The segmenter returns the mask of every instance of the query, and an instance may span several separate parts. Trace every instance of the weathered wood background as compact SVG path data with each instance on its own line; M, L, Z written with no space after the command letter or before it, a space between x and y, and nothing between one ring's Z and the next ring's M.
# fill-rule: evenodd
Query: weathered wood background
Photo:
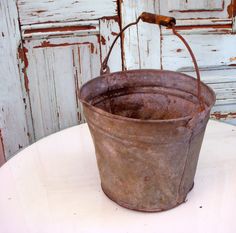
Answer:
M236 0L175 0L129 0L123 1L103 0L99 1L91 0L16 0L0 0L0 7L0 129L0 164L26 146L43 137L60 130L85 121L78 98L78 90L82 84L98 75L101 63L106 55L113 40L122 27L133 21L144 11L176 17L178 31L187 39L196 55L201 71L202 79L216 90L217 100L211 117L236 124L236 43L235 26ZM127 30L114 48L109 64L112 71L117 71L122 69L159 68L181 71L195 76L190 57L180 41L167 29L141 22L140 24Z

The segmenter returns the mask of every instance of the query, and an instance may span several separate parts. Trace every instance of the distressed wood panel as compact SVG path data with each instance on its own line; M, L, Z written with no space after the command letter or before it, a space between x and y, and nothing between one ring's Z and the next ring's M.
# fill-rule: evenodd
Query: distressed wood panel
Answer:
M36 24L32 25L25 25L21 27L23 40L24 39L41 39L45 38L45 39L54 37L75 36L82 36L98 34L99 28L99 24L97 20L92 20L90 21L80 21L74 22L52 23Z
M174 0L168 0L168 7L169 11L194 11L198 10L207 11L213 11L218 10L216 11L223 10L224 8L224 0L201 0L195 1L197 0L178 0L172 1Z
M118 20L113 19L107 20L109 19L101 19L100 22L100 38L101 54L102 62L107 55L111 45L114 40L119 32L120 32L120 27L118 21ZM118 40L113 48L112 52L109 59L108 64L110 68L110 71L113 72L122 70L121 48L121 41L119 38Z
M160 30L158 26L141 22L137 26L133 26L125 32L123 38L124 42L123 55L124 64L126 69L149 68L160 68ZM158 1L152 0L153 1L131 0L126 1L122 1L121 6L121 11L122 27L126 26L127 24L135 21L140 14L144 11L155 13L159 14L159 6Z
M26 55L29 62L27 70L27 75L29 79L29 96L31 105L35 141L45 136L57 131L76 124L83 121L80 105L78 99L78 90L81 85L82 84L90 79L95 77L99 74L100 64L100 60L99 35L92 35L90 36L66 36L58 38L27 40L24 45L27 50L27 54Z
M102 17L113 16L117 16L117 1L113 0L101 0L97 1L93 0L59 0L61 1L51 0L18 0L18 4L20 20L21 25L42 23L53 22L59 22L83 20L88 20L97 19Z
M216 94L216 103L212 110L211 118L212 116L212 118L236 125L236 69L235 69L228 67L223 67L219 70L205 70L201 71L201 76L202 80L206 83L211 87L212 87ZM185 73L195 77L195 73L193 72L185 72Z
M169 1L164 0L160 0L160 10L161 14L165 15L169 15L174 17L178 19L189 19L210 18L217 18L226 19L230 17L230 13L228 11L228 6L230 6L231 2L231 0L197 0L199 1L191 0L174 0L176 1L168 0Z
M197 59L200 68L204 68L206 69L223 66L224 65L229 66L229 65L233 66L236 65L236 37L228 34L210 35L212 34L204 35L197 35L191 34L193 35L183 35L189 43ZM185 70L187 69L192 70L193 66L190 56L186 50L183 44L176 36L172 35L163 36L162 45L162 63L164 69L179 70Z
M19 150L30 143L27 135L28 132L25 115L25 107L22 94L21 88L21 84L19 72L18 65L17 53L21 38L18 25L18 18L16 6L15 1L11 0L0 0L0 5L0 73L0 127L6 159L10 158L14 154Z

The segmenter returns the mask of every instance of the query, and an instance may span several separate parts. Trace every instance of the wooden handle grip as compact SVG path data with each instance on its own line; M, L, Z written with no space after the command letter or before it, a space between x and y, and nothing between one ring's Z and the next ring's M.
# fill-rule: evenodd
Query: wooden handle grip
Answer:
M163 26L170 27L174 24L176 24L176 22L175 18L166 16L159 15L146 12L143 12L140 17L143 22L151 23L154 24L158 24Z

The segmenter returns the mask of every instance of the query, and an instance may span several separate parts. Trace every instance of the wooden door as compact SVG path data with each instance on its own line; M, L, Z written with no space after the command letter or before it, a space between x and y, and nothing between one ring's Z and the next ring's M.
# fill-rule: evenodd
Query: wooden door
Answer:
M78 99L78 90L83 83L99 75L101 62L105 57L112 41L120 30L120 22L118 2L107 0L96 1L92 0L81 1L69 0L60 1L28 0L0 0L0 89L1 93L0 98L0 163L9 158L22 148L45 136L62 129L84 122L81 106ZM110 59L109 64L112 71L121 70L121 44L118 40Z
M144 11L163 15L172 16L177 19L177 29L187 40L195 53L200 69L203 81L210 85L216 91L217 101L212 111L212 118L223 120L231 123L236 124L236 38L235 29L236 1L226 0L175 0L154 0L150 1L136 0L122 1L121 7L122 11L122 26L134 21ZM138 26L135 26L127 31L124 36L124 63L127 69L138 68L149 68L174 70L186 73L195 76L191 59L183 44L177 37L173 35L171 30L153 25L146 24L141 22Z
M177 20L177 29L187 40L191 46L197 58L200 68L203 81L213 88L216 93L217 100L212 112L211 117L236 124L236 41L235 28L234 24L236 11L236 1L226 0L197 0L199 1L188 0L168 1L160 0L160 14L174 16ZM162 62L163 69L172 69L194 75L192 63L186 50L179 40L168 29L162 28L161 32L162 36L161 44Z
M117 5L115 1L102 0L98 4L91 0L83 1L62 1L58 2L37 0L38 1L28 0L19 0L18 3L23 43L22 42L20 53L24 52L24 56L20 55L21 61L22 78L25 84L24 93L27 104L28 127L30 136L32 142L52 133L80 123L84 122L81 106L78 97L78 91L82 84L91 79L99 75L102 60L106 55L110 44L120 29L117 11ZM121 55L120 44L118 43L115 48L110 61L112 71L121 70Z
M21 37L18 22L18 14L16 5L14 0L1 0L0 3L0 163L4 162L5 158L9 159L14 154L21 149L29 144L29 139L27 133L27 124L25 116L25 110L18 67L17 50Z

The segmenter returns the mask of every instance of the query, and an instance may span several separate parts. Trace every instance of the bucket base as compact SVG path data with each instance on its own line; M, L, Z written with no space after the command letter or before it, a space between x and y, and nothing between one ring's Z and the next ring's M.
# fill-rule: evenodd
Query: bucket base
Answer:
M134 208L127 204L128 203L120 202L118 201L106 192L104 188L101 183L101 187L105 195L111 200L121 206L128 209L141 212L150 212L148 213L156 212L160 212L172 209L180 205L181 204L186 202L186 198L189 192L193 189L194 185L194 181L191 187L187 193L186 196L182 202L178 203L175 205L169 208L165 209L148 209Z

